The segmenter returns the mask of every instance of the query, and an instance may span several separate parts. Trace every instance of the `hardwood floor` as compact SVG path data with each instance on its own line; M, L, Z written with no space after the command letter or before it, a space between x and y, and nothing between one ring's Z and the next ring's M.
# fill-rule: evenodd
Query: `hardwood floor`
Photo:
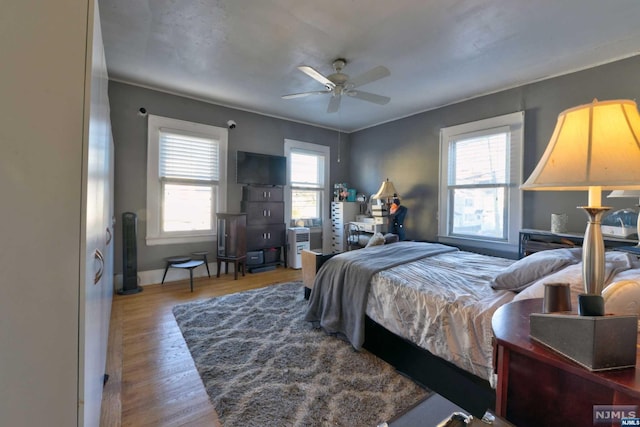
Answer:
M285 269L281 267L275 270L247 275L234 280L232 273L218 277L194 279L194 292L190 293L188 280L155 285L145 286L142 293L127 296L115 295L112 307L107 366L108 381L104 389L103 398L101 427L182 426L216 426L220 425L171 310L174 305L193 300L206 298L263 287L273 284L303 279L301 270Z

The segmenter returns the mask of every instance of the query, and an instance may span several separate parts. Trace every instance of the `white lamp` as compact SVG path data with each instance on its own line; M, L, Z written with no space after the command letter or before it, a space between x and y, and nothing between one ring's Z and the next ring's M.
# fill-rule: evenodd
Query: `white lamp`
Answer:
M638 205L636 206L640 206L640 190L614 190L606 197L611 198L635 198L639 200ZM638 212L637 227L637 232L639 241L636 247L640 248L640 212Z
M391 200L397 193L395 188L392 182L391 183L387 177L386 181L383 181L380 188L377 193L372 196L372 198L377 199L385 199L388 206L391 204Z
M563 191L589 190L589 205L580 207L588 214L588 222L583 242L583 280L585 292L588 296L596 296L602 301L601 293L604 283L604 243L600 226L602 215L610 208L601 206L601 190L640 190L640 116L635 102L628 100L594 101L590 104L582 105L564 111L559 115L553 135L541 159L531 175L521 187L525 190L540 190ZM600 304L597 299L590 298L596 304Z

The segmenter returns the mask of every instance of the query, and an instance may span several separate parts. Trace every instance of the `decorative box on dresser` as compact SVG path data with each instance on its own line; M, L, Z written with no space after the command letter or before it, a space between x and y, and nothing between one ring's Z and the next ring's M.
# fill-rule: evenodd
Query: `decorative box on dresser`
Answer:
M625 406L635 406L636 418L640 409L640 347L637 354L636 367L593 372L536 342L530 338L529 314L542 311L542 299L529 299L510 303L498 308L492 319L492 326L495 337L495 362L498 381L496 392L496 414L521 427L538 426L620 426L620 420L607 422L606 417L611 415L603 412L598 422L594 423L596 405L603 405L602 411L617 409L606 405L617 405L618 410Z
M260 186L248 185L243 187L242 211L246 213L247 229L247 246L248 256L257 253L262 253L262 263L248 263L246 268L250 271L257 271L282 264L282 258L286 268L286 229L284 219L284 193L282 187L274 186ZM284 257L281 257L281 251L284 251Z
M345 227L347 223L355 221L356 215L360 213L360 205L355 202L337 202L331 202L331 217L332 239L332 253L339 253L347 250L347 244L346 240Z

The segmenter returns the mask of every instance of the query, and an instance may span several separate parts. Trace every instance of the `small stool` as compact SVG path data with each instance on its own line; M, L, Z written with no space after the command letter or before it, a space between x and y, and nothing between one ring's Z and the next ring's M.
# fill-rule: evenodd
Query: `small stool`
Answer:
M171 264L171 266L169 267L175 268L179 268L188 269L190 274L190 288L192 293L193 291L193 269L201 265L205 262L201 260L192 260L186 262Z
M191 258L187 256L173 256L175 257L170 257L166 258L166 265L162 280L162 285L164 283L168 269L173 265L171 264L187 262L191 260Z
M191 255L195 257L201 257L203 260L205 264L207 271L208 276L209 278L211 277L210 274L207 257L208 251L201 251L197 252L192 252Z
M216 277L220 278L221 263L225 261L225 274L229 273L228 272L228 263L230 262L234 264L234 280L237 280L238 276L238 271L241 267L243 278L245 275L245 270L246 256L236 257L231 257L217 256L217 275Z

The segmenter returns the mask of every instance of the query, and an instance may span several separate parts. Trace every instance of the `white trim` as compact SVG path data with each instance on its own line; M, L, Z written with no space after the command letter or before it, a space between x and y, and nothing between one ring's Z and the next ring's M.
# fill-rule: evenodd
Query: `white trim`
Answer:
M145 286L157 284L161 284L164 273L164 268L151 270L138 271L138 286ZM189 281L189 273L186 269L173 268L169 268L165 280L164 284L168 284L172 282L183 281ZM194 279L204 278L208 279L206 266L204 266L193 269L193 275ZM121 273L114 276L114 290L120 290L123 286L123 277ZM208 262L211 279L215 278L217 274L217 266L216 262ZM229 267L229 274L233 274L233 263ZM225 273L221 272L221 278ZM194 283L194 289L196 286L195 281Z
M439 195L438 224L438 240L444 243L457 244L473 247L513 252L517 252L519 235L522 224L522 192L519 188L522 178L524 143L524 110L500 116L443 128L440 132ZM469 236L453 236L449 235L448 213L449 205L447 186L448 179L449 151L449 143L454 140L476 136L486 135L489 130L494 131L501 128L505 131L510 130L509 156L510 160L510 185L508 191L507 210L506 219L508 223L507 241L498 241L491 239L474 238Z
M302 150L319 155L324 156L324 180L323 203L321 215L322 223L322 241L324 253L329 253L331 249L331 237L330 204L331 200L330 196L331 192L330 177L330 147L318 144L304 142L295 140L285 139L284 144L284 149L285 155L289 162L291 150ZM288 165L287 170L287 184L285 187L285 219L287 224L291 224L291 199L290 174L290 168Z
M216 192L216 207L218 212L226 212L227 190L227 162L228 140L228 129L219 127L153 115L148 115L147 171L147 218L146 241L147 245L158 245L199 242L215 240L216 222L214 217L212 224L214 228L209 232L201 232L161 233L161 226L160 213L161 193L159 175L159 133L162 128L175 130L189 134L194 134L217 140L219 144L219 181Z

